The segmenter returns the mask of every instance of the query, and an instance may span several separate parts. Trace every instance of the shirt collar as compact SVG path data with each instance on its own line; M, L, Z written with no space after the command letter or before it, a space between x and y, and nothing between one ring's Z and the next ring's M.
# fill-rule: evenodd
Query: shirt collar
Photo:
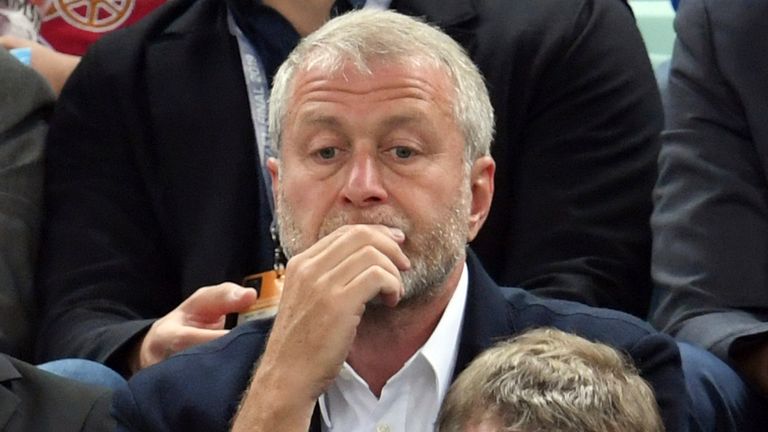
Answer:
M430 337L420 351L433 368L437 378L438 398L441 402L450 384L456 361L468 289L468 272L466 262L463 267L459 283L438 324Z
M466 262L464 263L459 282L441 318L432 334L424 345L405 363L404 368L408 366L416 357L422 356L432 368L437 381L436 386L438 392L436 396L439 404L441 403L450 385L456 361L468 290L468 274ZM325 393L318 400L322 420L327 428L331 428L332 424L326 400ZM346 379L355 378L361 379L351 367L345 362L342 366L340 374L346 375Z

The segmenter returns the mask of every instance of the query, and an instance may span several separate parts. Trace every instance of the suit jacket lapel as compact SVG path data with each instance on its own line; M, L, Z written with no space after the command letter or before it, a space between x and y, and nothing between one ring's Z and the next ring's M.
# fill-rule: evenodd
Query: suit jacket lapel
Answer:
M515 333L511 313L507 306L507 302L498 286L485 271L472 251L467 248L467 262L469 274L469 282L467 299L456 364L453 379L457 377L477 355L497 341Z
M173 24L166 31L147 42L145 74L147 100L140 103L152 113L147 118L149 137L143 141L154 146L140 150L147 153L141 159L147 163L146 175L155 177L149 184L157 189L153 192L161 209L157 212L172 221L179 230L197 230L193 223L185 225L177 221L194 221L197 213L216 222L203 227L196 236L171 239L179 242L178 248L187 251L203 251L194 257L220 273L197 274L193 266L183 275L185 287L243 276L244 265L251 272L264 270L263 263L272 263L272 248L267 223L252 228L261 215L257 211L265 211L267 220L272 219L267 204L261 205L261 193L260 166L257 160L254 129L251 118L247 91L236 39L229 33L225 1L195 3L200 10ZM196 246L195 242L212 240L226 246L237 230L245 237L243 249L227 247L222 249L210 248L211 254ZM238 196L236 204L230 198L218 200L213 206L210 200L226 189ZM253 211L248 218L231 209ZM164 78L169 76L178 77L175 81ZM204 18L215 14L215 19Z
M0 355L0 430L4 430L8 422L16 411L20 401L18 397L7 388L13 380L21 379L22 377L18 371L5 355Z

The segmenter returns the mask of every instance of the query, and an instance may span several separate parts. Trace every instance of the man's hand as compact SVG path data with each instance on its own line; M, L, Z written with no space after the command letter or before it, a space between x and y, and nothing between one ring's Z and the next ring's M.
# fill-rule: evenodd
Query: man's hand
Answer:
M378 297L385 305L396 306L403 294L403 286L399 271L410 269L410 262L399 246L406 239L400 230L378 225L352 225L341 227L289 261L279 311L265 351L253 376L253 391L249 390L243 400L233 426L233 431L307 430L316 400L335 379L350 350L367 303Z
M225 283L215 286L200 288L175 309L155 322L132 355L130 367L132 373L157 363L182 350L217 338L227 333L224 329L226 314L245 310L256 301L257 295L255 290L230 283Z
M0 36L0 45L7 49L22 48L31 48L31 67L43 76L47 80L54 91L58 96L66 81L80 61L80 57L72 55L61 53L40 44L36 42L13 36L7 35L5 36Z

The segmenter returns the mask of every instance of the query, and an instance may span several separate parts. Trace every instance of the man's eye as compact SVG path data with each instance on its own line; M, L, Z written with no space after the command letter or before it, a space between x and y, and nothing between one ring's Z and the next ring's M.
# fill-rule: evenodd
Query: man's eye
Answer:
M393 150L394 155L398 158L401 159L407 159L413 156L415 152L414 151L413 149L406 147L395 147Z
M323 148L317 151L317 155L322 159L327 160L333 159L336 155L337 153L337 149L332 147L326 147L328 148Z

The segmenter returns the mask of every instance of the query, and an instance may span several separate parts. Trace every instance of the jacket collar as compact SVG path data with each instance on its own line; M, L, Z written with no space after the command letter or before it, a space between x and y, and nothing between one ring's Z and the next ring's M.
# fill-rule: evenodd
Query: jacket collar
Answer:
M167 24L161 34L161 37L167 37L171 35L182 35L192 33L215 34L228 34L227 15L227 6L225 1L215 0L181 0L172 5L166 6L179 8L177 12L166 13L167 16L172 17L173 21ZM213 20L208 17L216 17Z
M476 255L469 249L467 249L467 263L469 275L469 286L459 348L453 377L454 381L459 373L464 370L469 363L483 351L499 340L508 336L514 332L510 312L507 307L508 303L499 287L485 271Z

